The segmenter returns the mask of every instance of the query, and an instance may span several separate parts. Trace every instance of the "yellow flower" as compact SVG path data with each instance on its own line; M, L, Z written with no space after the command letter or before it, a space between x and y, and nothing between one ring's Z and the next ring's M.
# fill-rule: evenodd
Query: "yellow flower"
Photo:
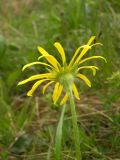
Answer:
M41 56L37 59L40 60L43 58L45 58L48 62L49 63L37 62L33 62L26 65L22 68L22 72L23 71L27 68L33 65L38 64L48 67L48 72L46 73L34 75L18 83L18 85L21 85L34 80L38 80L37 81L28 92L27 94L28 96L32 96L34 92L42 83L46 82L43 88L43 95L48 87L49 86L54 83L55 84L54 87L52 98L54 103L55 103L59 100L60 96L61 98L60 104L62 105L66 102L68 98L68 94L67 87L66 87L68 83L71 84L71 87L75 97L80 100L78 90L75 84L75 79L80 79L84 81L89 87L91 87L91 83L89 79L84 75L79 72L83 69L91 69L94 75L96 74L96 70L100 69L99 68L95 66L82 66L80 65L89 60L96 59L103 59L106 63L106 59L104 57L100 56L92 56L87 58L83 58L83 57L87 52L89 50L94 46L97 45L101 45L103 44L99 43L92 44L95 38L95 36L92 36L89 40L87 44L79 47L76 51L71 60L69 64L67 64L66 59L65 53L63 48L59 42L54 43L54 45L61 57L62 61L62 65L58 62L56 58L50 54L45 50L41 47L38 47L38 50L41 54ZM62 91L64 94L64 96L62 96ZM82 50L81 52L80 54L80 50ZM64 93L63 91L64 89Z

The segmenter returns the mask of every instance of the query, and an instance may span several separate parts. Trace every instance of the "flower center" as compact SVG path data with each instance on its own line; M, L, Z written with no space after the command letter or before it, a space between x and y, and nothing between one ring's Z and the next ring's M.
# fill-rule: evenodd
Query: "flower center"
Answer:
M66 71L59 73L58 77L58 81L63 85L64 85L65 87L66 83L70 83L71 84L73 80L74 76L71 72L66 72L68 71L64 72Z

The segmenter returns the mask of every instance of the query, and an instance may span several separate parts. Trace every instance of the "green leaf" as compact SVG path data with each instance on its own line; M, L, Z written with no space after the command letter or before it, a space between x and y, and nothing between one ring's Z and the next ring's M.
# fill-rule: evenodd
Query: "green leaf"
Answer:
M8 160L9 156L8 158L9 154L7 151L2 151L4 152L0 152L0 158L2 158L2 160Z
M10 43L9 45L8 43L8 48L13 51L19 51L20 47L18 46L14 43Z
M57 128L55 140L55 156L56 160L60 160L61 147L62 135L63 122L65 110L65 104L62 109L61 117L60 118Z
M22 107L21 111L19 111L19 114L15 117L17 118L16 121L17 128L20 129L31 124L32 120L33 116L34 118L34 112L35 114L34 110L34 106L31 107L31 109L30 109L30 105L32 101L32 98L29 98L24 104Z
M0 37L0 57L2 57L5 51L6 46L5 45L5 41L3 36L1 34Z
M0 80L0 98L5 99L3 100L8 100L8 91L5 83L1 78Z
M17 138L17 139L11 148L11 152L16 154L20 154L25 153L31 144L33 139L33 135L31 134L26 134L28 133L24 134Z
M21 72L22 71L18 70L16 71L15 71L9 74L11 75L8 76L7 83L9 88L11 88L21 73Z

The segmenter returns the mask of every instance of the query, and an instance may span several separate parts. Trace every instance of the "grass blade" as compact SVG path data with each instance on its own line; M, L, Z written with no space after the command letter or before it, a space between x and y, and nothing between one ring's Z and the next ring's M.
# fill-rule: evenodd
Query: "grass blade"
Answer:
M57 128L55 140L55 156L56 160L60 160L61 146L62 138L62 134L63 122L65 110L65 104L62 109L61 117L60 118Z

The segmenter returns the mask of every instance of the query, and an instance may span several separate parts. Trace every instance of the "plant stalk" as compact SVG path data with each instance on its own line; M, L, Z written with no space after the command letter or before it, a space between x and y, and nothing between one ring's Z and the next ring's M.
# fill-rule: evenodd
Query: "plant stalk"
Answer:
M60 160L61 159L60 156L61 158L61 153L62 139L62 132L63 124L65 109L65 104L62 109L62 110L59 122L57 127L55 141L55 156L56 160Z
M79 133L80 135L78 126L77 121L77 116L76 112L75 107L74 99L71 86L69 86L69 94L70 104L72 116L72 122L73 128L74 140L75 144L76 156L76 160L82 160L82 157L80 147L80 137Z

